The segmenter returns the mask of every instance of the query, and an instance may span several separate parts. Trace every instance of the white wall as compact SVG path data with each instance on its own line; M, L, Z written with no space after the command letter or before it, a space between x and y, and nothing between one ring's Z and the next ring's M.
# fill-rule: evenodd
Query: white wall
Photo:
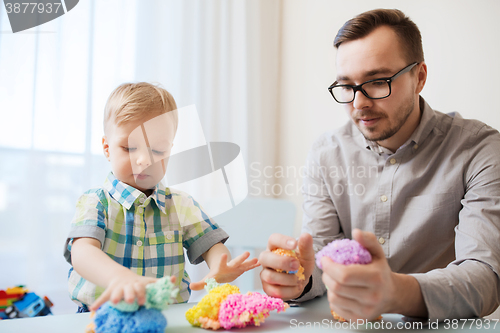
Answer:
M500 39L498 35L500 28L500 0L459 1L455 0L423 1L370 0L346 1L316 0L312 1L298 0L285 0L283 4L281 99L280 118L280 148L279 165L298 168L303 165L310 145L322 132L338 127L349 120L342 109L332 98L327 88L335 79L335 51L332 44L337 31L347 20L364 11L377 8L399 8L419 26L422 35L425 59L428 66L428 79L422 95L434 109L444 112L458 111L466 118L475 118L487 123L496 129L500 129L500 111L495 98L500 90ZM293 196L280 195L293 200L300 208L302 200L296 179L290 175L280 179L282 187L288 183L294 183ZM302 213L299 207L296 232L298 232Z

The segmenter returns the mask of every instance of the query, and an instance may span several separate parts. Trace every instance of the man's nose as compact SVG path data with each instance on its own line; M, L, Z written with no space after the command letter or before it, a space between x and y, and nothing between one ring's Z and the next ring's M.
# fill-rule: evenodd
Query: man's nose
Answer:
M354 108L359 110L367 107L371 107L373 103L373 100L365 96L361 90L357 90L354 97L353 106Z

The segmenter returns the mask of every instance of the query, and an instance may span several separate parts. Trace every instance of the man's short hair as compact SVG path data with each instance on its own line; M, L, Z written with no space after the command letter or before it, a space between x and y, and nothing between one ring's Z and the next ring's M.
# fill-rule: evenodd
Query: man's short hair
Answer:
M107 101L104 113L104 128L106 131L106 124L112 120L118 126L129 122L143 119L145 120L177 109L176 102L170 93L160 86L145 82L139 82L137 83L124 83L117 87L110 95ZM174 116L174 130L177 131L178 119L176 113Z
M343 42L351 41L362 38L369 34L378 27L385 26L390 27L398 35L402 49L409 63L416 62L420 62L424 61L424 56L420 31L415 23L401 11L396 9L376 9L362 13L346 22L339 30L334 40L334 45L337 49Z

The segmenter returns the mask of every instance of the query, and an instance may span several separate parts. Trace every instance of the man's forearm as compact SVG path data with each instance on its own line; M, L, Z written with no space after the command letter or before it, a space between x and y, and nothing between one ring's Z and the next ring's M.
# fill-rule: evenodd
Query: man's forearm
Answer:
M416 278L410 275L396 273L392 273L392 277L395 288L393 300L386 312L391 313L396 313L411 317L417 317L428 318L428 313L427 308L418 282Z

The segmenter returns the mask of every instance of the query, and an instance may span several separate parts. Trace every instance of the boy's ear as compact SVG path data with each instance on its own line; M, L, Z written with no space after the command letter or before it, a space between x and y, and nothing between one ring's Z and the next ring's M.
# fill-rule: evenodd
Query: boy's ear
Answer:
M102 139L102 143L103 151L104 155L109 162L109 145L107 141L107 137L105 136L103 136Z

